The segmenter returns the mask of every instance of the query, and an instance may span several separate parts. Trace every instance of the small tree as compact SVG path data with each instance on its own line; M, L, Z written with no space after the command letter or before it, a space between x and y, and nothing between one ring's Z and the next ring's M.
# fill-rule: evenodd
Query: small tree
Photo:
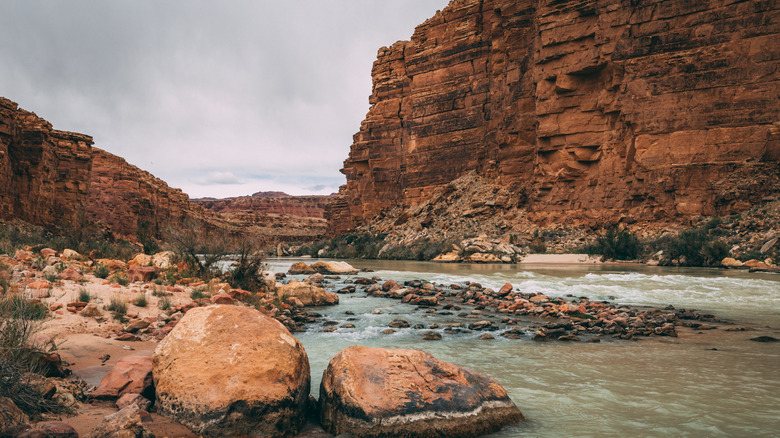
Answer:
M229 272L229 282L233 287L255 292L261 291L265 290L266 286L261 277L262 273L265 269L265 254L257 249L263 246L260 240L246 238L237 240L235 255L238 257L233 267Z
M639 257L642 247L638 238L636 235L626 230L618 231L615 227L611 227L598 237L594 243L586 247L585 250L589 255L602 255L605 259L620 260L632 260Z
M229 233L206 229L201 222L186 221L179 227L170 227L166 234L166 241L173 246L173 250L202 278L210 278L217 263L229 255L233 240Z

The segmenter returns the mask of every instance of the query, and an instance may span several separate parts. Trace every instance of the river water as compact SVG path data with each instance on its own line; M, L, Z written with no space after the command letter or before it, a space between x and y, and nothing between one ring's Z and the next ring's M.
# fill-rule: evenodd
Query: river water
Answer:
M389 335L381 334L391 320L401 317L413 324L445 324L460 320L456 316L425 312L395 300L368 297L363 292L341 296L339 306L314 309L328 320L355 324L355 328L322 333L322 321L295 335L307 349L312 371L312 395L318 398L320 379L331 357L350 345L425 350L438 358L488 374L500 382L528 420L505 428L490 437L573 437L640 436L741 437L780 436L780 343L758 343L748 339L765 334L780 339L780 276L709 269L683 269L651 267L587 265L451 265L422 262L349 260L353 266L375 271L359 275L401 281L417 279L446 284L472 281L497 290L507 281L523 292L541 292L552 297L576 296L628 305L694 309L715 315L734 324L705 332L680 329L678 338L647 338L634 341L605 339L600 343L532 342L529 336L515 341L498 336L489 341L479 340L480 332L454 334L442 331L442 341L421 341L420 329L408 328ZM296 259L269 259L269 269L284 273ZM724 331L728 327L745 327L747 331ZM346 277L327 286L339 288Z

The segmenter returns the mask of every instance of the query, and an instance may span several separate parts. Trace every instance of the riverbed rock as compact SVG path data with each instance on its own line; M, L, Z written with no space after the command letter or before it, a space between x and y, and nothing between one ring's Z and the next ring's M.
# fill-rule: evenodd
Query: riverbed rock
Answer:
M311 268L320 273L326 275L353 275L358 273L358 270L346 262L340 261L319 261L312 264Z
M35 428L42 433L43 433L46 438L78 438L79 435L73 427L60 421L48 421L38 425Z
M288 270L287 274L292 275L307 275L314 274L316 271L310 267L310 266L303 262L297 262L292 264Z
M730 257L727 257L722 260L721 265L728 268L738 268L743 267L744 263L740 261Z
M281 323L249 307L223 305L215 305L189 310L169 334L158 345L154 354L154 379L157 392L157 409L164 415L186 425L199 434L221 436L258 436L277 437L294 435L305 422L310 386L310 370L307 355L302 346Z
M152 375L152 357L146 356L128 356L119 360L111 370L101 381L98 387L90 396L96 399L116 399L125 394L140 394L147 398L154 399L154 387Z
M430 354L414 350L396 350L353 346L339 352L330 362L323 375L320 391L319 409L321 424L325 430L335 435L348 433L355 437L380 436L431 437L472 437L498 430L503 425L524 419L521 412L509 398L500 384L490 377L437 359Z
M303 306L335 305L339 303L339 298L337 294L329 292L322 288L303 282L293 280L289 283L278 290L277 295L285 297L294 297L301 301Z

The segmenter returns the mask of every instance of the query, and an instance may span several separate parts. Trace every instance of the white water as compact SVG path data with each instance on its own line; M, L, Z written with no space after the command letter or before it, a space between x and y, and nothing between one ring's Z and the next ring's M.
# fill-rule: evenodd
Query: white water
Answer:
M724 333L721 329L702 333L681 331L679 338L646 339L637 342L606 339L600 343L535 343L528 339L510 340L498 336L492 341L480 341L479 332L455 334L441 330L443 341L421 341L420 331L409 327L387 336L380 333L392 319L399 318L425 325L464 321L455 315L428 314L393 300L368 297L363 293L342 296L339 306L315 309L330 320L355 324L356 328L322 334L320 324L312 325L307 333L296 333L308 352L312 370L312 394L317 397L321 375L331 357L342 349L355 344L392 348L424 349L438 358L492 375L502 384L529 421L501 429L494 437L645 436L780 436L780 343L755 343L748 339L765 333L780 339L780 276L708 269L682 269L598 266L561 266L445 265L416 262L352 261L353 266L376 270L360 276L373 276L400 281L418 279L445 284L473 281L498 289L507 281L524 292L541 292L553 297L573 295L631 305L695 309L755 330ZM271 270L284 273L295 259L277 259L270 262ZM373 309L382 309L382 315L371 314ZM355 316L344 315L350 309Z

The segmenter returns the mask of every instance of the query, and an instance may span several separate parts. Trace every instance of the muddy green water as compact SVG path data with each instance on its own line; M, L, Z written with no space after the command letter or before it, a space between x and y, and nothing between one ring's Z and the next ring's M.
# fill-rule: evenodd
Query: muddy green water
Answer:
M528 421L507 427L490 437L571 437L640 436L741 437L780 436L780 343L757 343L748 340L760 334L780 338L780 276L719 270L600 266L502 265L446 265L418 262L386 261L350 261L355 267L375 270L361 275L399 280L421 279L446 284L471 280L496 289L508 281L524 292L542 292L549 296L583 296L631 305L695 309L752 329L744 332L726 332L722 329L700 332L682 330L679 338L652 338L634 342L606 339L600 343L536 343L527 338L512 341L498 336L492 342L479 340L480 332L453 334L444 332L442 341L421 341L420 330L408 328L387 336L380 333L392 319L401 317L414 325L463 321L455 316L429 314L393 300L368 297L362 292L342 296L339 306L315 309L331 320L354 323L357 327L323 334L321 322L304 333L296 333L309 355L312 372L312 395L318 397L321 375L331 357L350 345L422 349L441 359L492 375L502 384ZM296 259L270 259L269 266L276 272L285 272ZM342 284L333 281L328 288ZM381 308L382 314L370 313ZM344 314L350 309L354 316Z

